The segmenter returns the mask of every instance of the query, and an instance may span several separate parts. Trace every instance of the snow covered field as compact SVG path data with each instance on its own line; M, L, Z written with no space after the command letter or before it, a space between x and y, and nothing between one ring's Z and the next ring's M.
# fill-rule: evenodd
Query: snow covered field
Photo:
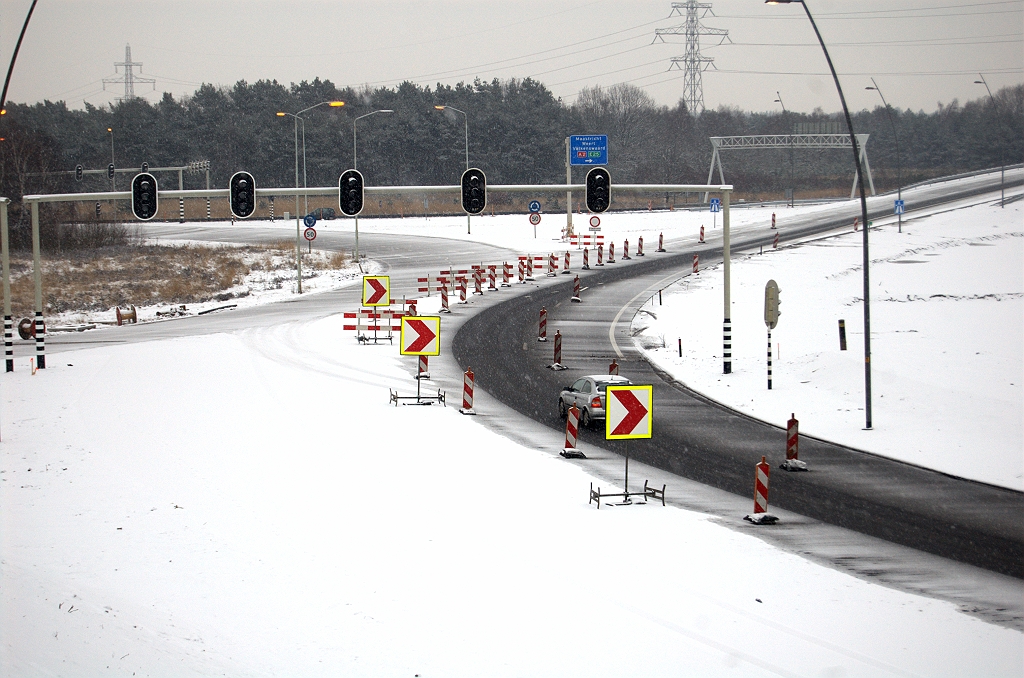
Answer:
M425 676L706 675L1019 675L1023 660L1021 632L983 623L947 603L890 590L806 561L691 512L652 505L599 511L586 503L588 474L558 457L512 443L451 408L397 408L388 405L388 386L409 389L408 363L392 345L359 346L340 331L341 318L218 335L60 353L46 370L32 375L23 363L3 380L2 557L0 564L0 671L5 675L93 675L108 671L126 675L390 675Z
M862 234L855 232L733 258L732 277L733 374L722 375L722 271L718 265L664 290L660 306L656 297L635 317L633 328L649 359L687 385L737 409L782 427L795 412L802 432L954 475L1024 491L1024 338L1024 233L1021 200L1002 208L993 203L941 210L935 215L905 219L902 234L891 219L871 230L871 289L873 430L864 430L864 380ZM767 329L764 322L764 286L772 278L780 286L781 316L773 333L773 389L767 390ZM845 319L848 349L840 352L838 320Z

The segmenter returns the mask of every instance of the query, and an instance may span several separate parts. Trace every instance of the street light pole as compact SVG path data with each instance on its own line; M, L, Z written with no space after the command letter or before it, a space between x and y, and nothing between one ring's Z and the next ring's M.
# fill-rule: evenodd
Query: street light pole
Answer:
M1004 186L1005 164L1005 155L1002 146L1000 146L1001 166L1001 208L1005 208L1005 195ZM983 84L987 91L994 109L995 111L996 103L989 87L982 73L979 73L980 81L974 81L974 84Z
M465 127L465 162L467 171L470 169L469 160L468 129L468 115L462 110L446 105L435 105L434 108L440 111L451 110L463 115ZM467 213L467 234L471 234L471 216Z
M357 159L357 132L356 123L361 119L377 114L392 114L394 111L390 109L381 109L356 117L353 121L353 169L358 170ZM354 215L355 251L355 257L357 264L362 271L359 249L358 215Z
M851 118L839 80L824 42L805 0L765 0L766 4L789 4L795 1L802 5L816 35L830 69L844 112L852 147L857 175L861 207L861 217L863 225L863 244L862 248L863 266L864 337L865 381L865 429L872 430L871 367L870 339L871 335L870 323L869 250L869 226L863 175L858 144Z
M897 131L891 113L891 109L873 78L871 78L873 86L864 88L867 90L872 90L877 91L884 105L893 131L896 154L897 166L898 196L897 201L902 201L901 190L901 165ZM898 214L899 233L902 233L902 210Z
M791 128L788 135L787 135L789 151L790 169L790 195L789 206L793 208L795 200L794 171L794 155L792 143L792 130ZM782 99L781 100L781 95L777 90L777 99L774 101L781 104L785 122L787 112Z
M277 112L278 117L290 116L294 121L295 169L295 188L299 189L299 122L302 121L302 132L303 188L306 189L306 173L304 127L304 120L302 114L323 105L328 105L332 107L342 107L346 104L342 101L324 101L295 113ZM297 293L302 295L301 244L299 198L298 190L296 191L295 202L296 236L296 259L297 281ZM308 196L304 191L303 196L307 213L308 213Z

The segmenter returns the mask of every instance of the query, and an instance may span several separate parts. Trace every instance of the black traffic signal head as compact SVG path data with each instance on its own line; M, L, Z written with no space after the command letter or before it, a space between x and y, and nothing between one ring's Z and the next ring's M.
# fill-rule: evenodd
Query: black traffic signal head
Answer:
M356 216L362 211L364 200L364 182L361 173L351 168L341 174L339 180L339 206L342 213L348 216Z
M232 175L229 182L229 200L231 213L236 217L242 219L250 217L255 212L255 183L251 173L241 171Z
M113 163L108 164L108 179L114 179L115 173L115 167Z
M75 169L76 181L82 181L84 173L84 168L81 164L77 164Z
M588 172L586 179L586 204L589 211L596 213L601 213L607 210L610 204L610 175L606 169L599 167L595 167Z
M474 168L464 171L461 180L462 204L464 211L470 214L477 214L483 211L486 205L486 178L484 174L481 170Z
M158 185L155 177L151 174L144 172L135 176L132 182L132 210L137 219L144 220L149 220L156 216L158 208Z

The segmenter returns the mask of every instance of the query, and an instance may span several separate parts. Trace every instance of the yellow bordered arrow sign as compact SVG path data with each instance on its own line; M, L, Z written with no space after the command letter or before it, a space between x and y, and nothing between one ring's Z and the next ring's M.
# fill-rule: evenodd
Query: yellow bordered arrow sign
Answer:
M414 355L437 356L440 352L440 326L441 318L437 316L401 316L400 351L401 355Z
M651 438L653 418L653 385L628 385L618 386L608 385L606 392L606 440L621 439Z
M390 297L390 280L389 276L363 276L363 283L362 306L389 306L391 302Z

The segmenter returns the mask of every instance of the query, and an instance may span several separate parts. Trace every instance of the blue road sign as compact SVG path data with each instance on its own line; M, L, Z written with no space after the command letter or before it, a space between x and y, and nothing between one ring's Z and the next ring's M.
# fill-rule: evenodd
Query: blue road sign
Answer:
M716 213L721 211L721 204L719 198L711 198L710 203L710 212Z
M904 200L894 200L894 214L900 215L905 213L905 205Z
M541 204L538 200L534 200L529 203L529 212L534 213L540 212L541 208Z
M571 135L570 140L570 165L608 165L608 135Z
M317 219L313 214L309 214L304 217L303 222L305 226L311 228L315 226Z

